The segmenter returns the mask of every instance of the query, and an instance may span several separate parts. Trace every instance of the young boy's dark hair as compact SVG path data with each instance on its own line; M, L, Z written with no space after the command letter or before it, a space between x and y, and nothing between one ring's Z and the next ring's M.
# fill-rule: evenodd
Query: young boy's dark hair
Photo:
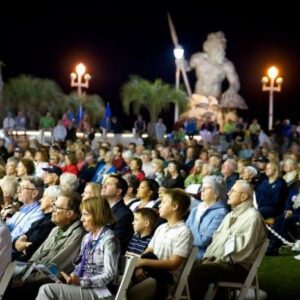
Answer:
M191 203L190 196L183 190L179 188L175 188L171 189L166 189L163 193L169 196L170 196L172 204L174 204L178 205L178 209L177 210L179 219L180 218L184 218L188 211Z
M131 239L127 248L126 256L140 256L148 246L153 234L155 228L155 224L158 218L158 213L154 209L150 208L141 208L134 212L134 222L133 222L135 234Z
M141 215L143 219L145 219L149 222L149 226L153 232L154 225L155 225L157 221L159 216L156 210L152 209L153 208L148 208L144 207L144 208L137 209L134 213L135 214L139 214Z

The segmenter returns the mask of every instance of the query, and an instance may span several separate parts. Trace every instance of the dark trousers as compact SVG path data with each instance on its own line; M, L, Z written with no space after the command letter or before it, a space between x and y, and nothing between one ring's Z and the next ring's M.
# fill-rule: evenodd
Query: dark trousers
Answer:
M275 231L285 239L289 239L288 233L295 224L295 223L300 221L300 216L298 215L293 215L285 219L283 215L282 215L278 217L277 217L273 226L274 231ZM274 235L271 232L270 237L269 250L277 250L281 247L282 243L282 241Z
M25 300L34 300L36 297L38 293L39 289L43 284L52 283L54 282L48 279L43 279L35 282L26 283L26 281L22 286L18 287L9 287L6 291L4 296L4 300L20 299Z
M248 271L244 269L244 268L237 264L215 263L196 263L193 268L190 274L188 281L192 300L197 300L204 299L206 293L210 284L218 281L244 282L248 274Z

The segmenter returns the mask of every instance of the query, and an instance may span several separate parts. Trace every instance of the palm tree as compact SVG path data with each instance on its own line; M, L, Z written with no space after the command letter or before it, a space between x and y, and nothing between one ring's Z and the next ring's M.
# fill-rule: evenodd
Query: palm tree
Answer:
M29 127L33 128L38 121L41 114L43 114L47 111L49 111L56 117L62 114L65 109L64 102L64 95L61 89L55 81L48 79L35 78L29 75L20 75L19 77L13 78L4 86L3 97L3 104L7 111L15 111L19 110L24 111L29 118Z
M104 101L97 95L83 95L80 100L76 93L72 93L69 95L65 95L55 81L48 79L35 78L29 75L20 75L19 77L13 78L5 85L3 94L4 94L2 103L6 110L6 112L19 110L24 111L29 118L28 128L34 128L38 121L41 115L45 115L45 112L50 111L54 118L59 119L68 108L72 108L76 111L79 106L79 100L82 102L85 113L89 116L92 123L93 124L101 119L101 117L104 113ZM5 115L5 110L1 112Z
M131 103L133 108L134 114L138 114L143 106L148 110L150 117L150 122L153 123L157 122L158 117L162 110L169 108L171 103L175 103L179 106L179 110L183 111L186 106L186 94L182 90L178 90L174 89L170 84L165 83L160 79L156 79L153 83L136 75L132 75L127 83L124 84L121 89L121 97L124 110L128 114L130 113L130 109Z
M104 114L105 106L103 99L98 95L87 95L85 94L80 97L77 95L78 94L74 92L70 94L65 96L65 101L66 105L68 108L72 108L73 111L77 111L81 101L84 113L84 114L88 116L90 120L92 125L101 123L100 122L100 121Z

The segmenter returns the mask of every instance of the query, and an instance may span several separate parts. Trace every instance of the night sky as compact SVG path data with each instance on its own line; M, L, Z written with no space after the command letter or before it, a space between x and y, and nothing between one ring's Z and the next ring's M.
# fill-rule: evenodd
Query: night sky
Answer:
M120 5L118 1L95 1L70 2L64 1L42 1L38 4L27 1L20 3L11 1L4 7L0 7L1 16L0 60L6 64L2 71L5 82L20 74L30 74L37 77L46 77L56 80L66 94L71 91L69 75L79 61L85 63L92 78L88 93L98 93L106 102L110 101L114 113L125 123L125 117L121 110L119 93L121 85L127 81L130 74L137 74L149 80L160 78L173 85L175 69L173 54L173 46L170 36L167 20L167 10L171 14L180 43L185 49L185 56L188 60L192 54L202 50L202 44L208 33L221 30L225 33L227 40L227 58L234 63L241 82L240 94L244 97L249 107L249 111L241 113L248 119L256 116L263 125L267 126L268 104L268 93L261 91L261 78L273 63L280 69L280 75L284 80L282 92L274 95L274 110L275 118L289 118L295 123L300 117L296 108L300 99L300 95L298 79L300 67L300 37L298 9L287 0L276 6L273 2L264 2L264 6L268 5L273 8L269 10L263 8L261 2L242 1L235 8L229 3L210 1L206 4L201 1L183 1L181 6L162 1L141 1L137 4L130 1ZM188 74L192 86L194 86L195 76L193 71Z

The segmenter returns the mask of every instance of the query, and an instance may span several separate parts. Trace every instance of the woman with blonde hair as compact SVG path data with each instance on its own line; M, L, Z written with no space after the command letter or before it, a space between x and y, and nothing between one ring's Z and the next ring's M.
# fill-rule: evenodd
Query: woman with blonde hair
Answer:
M94 197L86 200L81 203L81 218L82 224L88 233L83 238L79 255L75 260L75 270L69 275L61 271L61 273L67 284L56 283L43 285L39 290L36 300L57 299L63 299L67 300L80 299L84 300L93 299L99 299L95 291L101 289L103 293L107 291L107 295L110 295L108 285L116 282L118 270L118 262L120 254L120 246L118 241L113 232L109 227L114 221L112 211L106 199ZM112 299L112 297L102 295L101 299Z
M84 201L90 198L96 197L97 198L101 198L101 193L102 185L97 183L91 182L90 182L86 184L84 191L81 196L82 196L82 201Z
M152 171L152 175L148 178L151 178L155 180L159 185L160 187L165 178L164 173L164 162L162 159L156 158L152 160L151 165Z
M267 178L257 185L255 189L256 198L258 206L258 209L264 218L272 218L276 217L281 214L282 214L287 196L287 187L286 183L282 178L280 172L280 168L279 164L273 161L268 163L266 167L266 174Z

